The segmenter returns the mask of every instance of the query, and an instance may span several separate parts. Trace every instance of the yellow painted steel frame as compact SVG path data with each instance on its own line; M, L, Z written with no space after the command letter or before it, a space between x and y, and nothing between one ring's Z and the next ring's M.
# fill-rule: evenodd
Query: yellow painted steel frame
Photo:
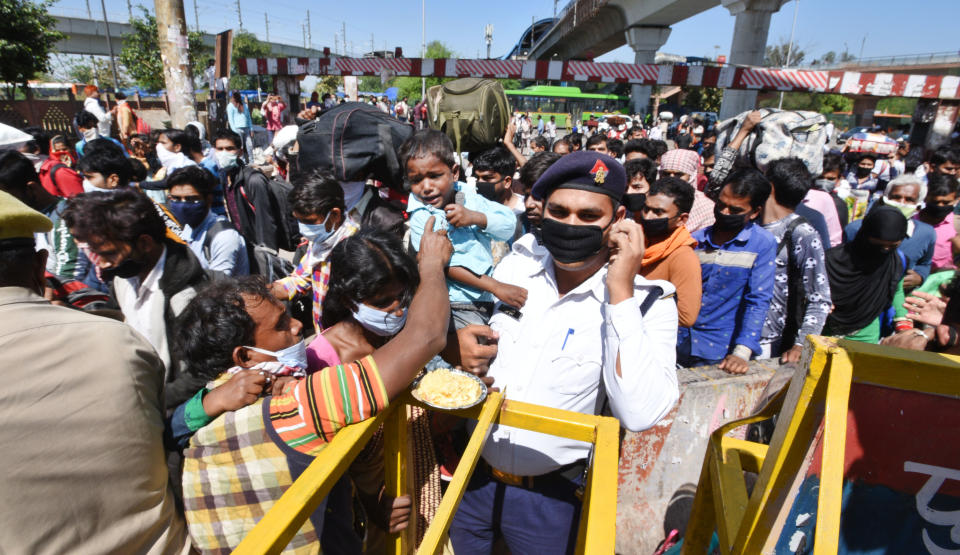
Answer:
M619 422L614 418L582 414L514 401L505 401L500 393L493 392L482 405L463 410L443 412L477 420L477 424L433 520L428 527L417 554L441 554L451 521L477 463L484 443L495 423L592 443L596 446L586 482L576 550L578 554L613 553L615 544L619 445ZM388 409L375 418L343 428L236 548L235 554L278 553L282 551L381 424L385 426L385 469L387 494L394 496L407 494L407 429L406 406L418 406L434 411L406 394L393 401ZM407 531L391 535L392 552L399 555L412 551L412 525Z
M816 554L836 553L839 540L843 471L849 394L853 382L960 398L960 357L913 351L849 341L811 336L807 338L807 371L803 379L795 379L755 415L725 424L711 434L683 547L683 554L701 554L707 551L712 535L717 531L720 553L745 554L761 553L778 516L788 500L788 489L800 470L822 421L824 455L821 469L814 548ZM735 428L767 419L778 412L779 418L769 446L724 436ZM758 478L748 498L743 471L757 472Z

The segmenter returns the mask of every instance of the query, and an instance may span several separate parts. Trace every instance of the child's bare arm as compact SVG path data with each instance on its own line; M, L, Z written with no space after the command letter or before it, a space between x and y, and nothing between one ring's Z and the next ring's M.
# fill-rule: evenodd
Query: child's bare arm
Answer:
M504 283L486 275L478 275L464 267L454 266L447 269L447 278L474 288L489 292L508 305L520 308L524 305L527 297L527 290L523 288Z

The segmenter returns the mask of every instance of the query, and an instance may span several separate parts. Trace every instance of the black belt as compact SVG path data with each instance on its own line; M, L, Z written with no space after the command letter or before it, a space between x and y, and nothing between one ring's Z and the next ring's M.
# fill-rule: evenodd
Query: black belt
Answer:
M509 485L531 489L537 484L554 479L561 478L573 483L579 477L583 475L587 467L587 462L585 458L563 466L551 472L545 474L534 476L521 476L501 471L493 467L483 459L482 461L489 475L497 481Z

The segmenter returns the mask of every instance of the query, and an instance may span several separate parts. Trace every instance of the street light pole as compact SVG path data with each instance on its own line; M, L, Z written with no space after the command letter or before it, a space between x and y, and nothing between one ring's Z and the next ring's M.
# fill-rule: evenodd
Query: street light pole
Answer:
M794 0L795 4L794 14L790 38L784 68L789 67L793 44L796 28L799 4L799 0ZM781 90L779 98L778 109L782 109L784 94Z
M421 59L425 58L425 0L421 0L421 5L422 9L421 18L422 39L421 50ZM426 100L425 93L425 77L422 77L421 82L421 100Z
M119 90L119 82L114 53L110 34L109 25L106 12L105 4L105 0L101 0L101 4L103 13L103 18L105 26L105 32L108 49L110 56L111 69L114 83L114 91Z

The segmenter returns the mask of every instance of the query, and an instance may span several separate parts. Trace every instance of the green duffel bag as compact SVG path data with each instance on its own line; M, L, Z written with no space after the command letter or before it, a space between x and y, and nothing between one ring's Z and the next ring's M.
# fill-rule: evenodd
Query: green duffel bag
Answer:
M477 78L463 78L432 87L427 92L428 122L430 128L444 132L453 142L457 152L471 152L495 146L504 135L510 120L510 108L502 85L497 80Z

